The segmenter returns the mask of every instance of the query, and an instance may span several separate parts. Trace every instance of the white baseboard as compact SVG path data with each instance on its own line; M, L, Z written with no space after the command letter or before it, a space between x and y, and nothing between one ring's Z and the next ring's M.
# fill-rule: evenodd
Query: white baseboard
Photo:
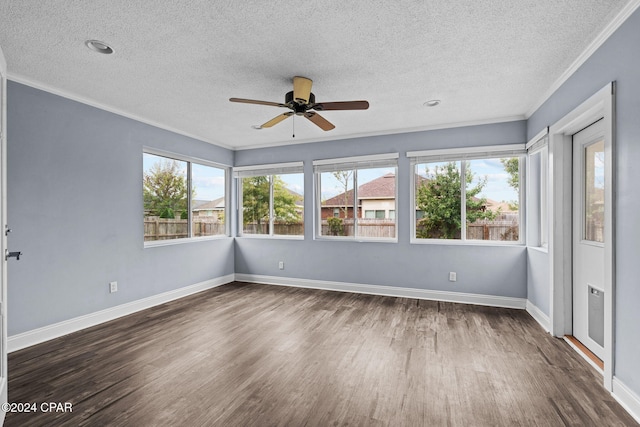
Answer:
M614 376L612 384L612 395L635 420L640 424L640 397L631 390L623 383L619 379Z
M470 304L507 308L524 309L527 301L523 298L504 297L487 295L408 288L374 285L304 279L248 274L236 273L235 277L236 281L307 288L377 295L422 299Z
M546 332L550 332L551 326L550 318L535 305L528 300L526 302L526 310L542 327Z
M127 303L43 327L8 337L7 348L9 353L65 335L102 323L146 309L196 293L229 283L234 280L235 275L231 274L160 294Z

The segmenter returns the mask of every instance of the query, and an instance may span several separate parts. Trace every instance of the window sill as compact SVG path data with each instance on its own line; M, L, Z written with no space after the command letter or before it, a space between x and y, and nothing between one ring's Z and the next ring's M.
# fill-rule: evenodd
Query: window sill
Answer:
M483 246L506 247L519 247L524 248L525 246L523 242L503 242L499 241L477 240L465 240L467 241L448 239L419 239L413 238L410 240L410 244L423 245L438 245L471 246Z
M369 243L396 243L398 242L397 238L381 239L383 238L357 238L346 236L316 236L314 240L321 241L337 241L346 242Z
M177 245L190 243L199 242L230 239L231 237L227 235L218 235L214 236L208 236L188 238L174 239L165 240L149 241L144 242L144 249L149 248L156 247Z
M273 235L251 234L243 234L235 237L237 238L244 239L263 239L274 240L272 239L279 240L304 240L304 235Z

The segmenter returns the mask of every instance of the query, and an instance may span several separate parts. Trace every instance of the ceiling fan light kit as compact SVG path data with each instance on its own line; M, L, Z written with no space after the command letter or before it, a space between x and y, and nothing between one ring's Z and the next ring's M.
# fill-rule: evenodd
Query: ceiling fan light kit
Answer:
M311 91L313 81L305 77L297 76L293 78L293 90L285 94L285 103L280 103L240 98L229 98L231 102L245 103L272 106L284 108L291 110L276 117L259 126L252 126L257 129L268 128L279 123L294 114L305 117L324 131L333 130L335 126L316 112L319 111L360 110L367 110L370 104L365 100L353 101L327 102L315 102L315 96Z

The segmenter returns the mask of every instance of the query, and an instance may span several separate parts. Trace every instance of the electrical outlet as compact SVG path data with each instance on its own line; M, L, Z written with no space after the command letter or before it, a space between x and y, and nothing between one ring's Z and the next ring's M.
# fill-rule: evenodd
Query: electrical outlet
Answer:
M118 291L118 286L117 281L112 281L114 282L110 282L109 285L110 293L113 293Z
M283 270L284 268L284 263L283 261L279 261L278 266L280 270Z
M449 281L455 282L457 280L457 276L456 272L450 272L449 275Z

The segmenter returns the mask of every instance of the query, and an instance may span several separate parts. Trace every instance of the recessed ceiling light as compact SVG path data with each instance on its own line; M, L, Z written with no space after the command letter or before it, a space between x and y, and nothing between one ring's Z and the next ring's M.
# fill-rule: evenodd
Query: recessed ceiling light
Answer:
M425 102L423 105L426 107L433 107L438 106L441 102L440 100L434 99L435 100L430 100Z
M251 127L254 129L259 130L263 129L261 125L252 125Z
M99 53L105 54L109 54L113 53L113 49L107 44L101 41L95 40L87 40L86 42L85 40L85 45L92 50Z

